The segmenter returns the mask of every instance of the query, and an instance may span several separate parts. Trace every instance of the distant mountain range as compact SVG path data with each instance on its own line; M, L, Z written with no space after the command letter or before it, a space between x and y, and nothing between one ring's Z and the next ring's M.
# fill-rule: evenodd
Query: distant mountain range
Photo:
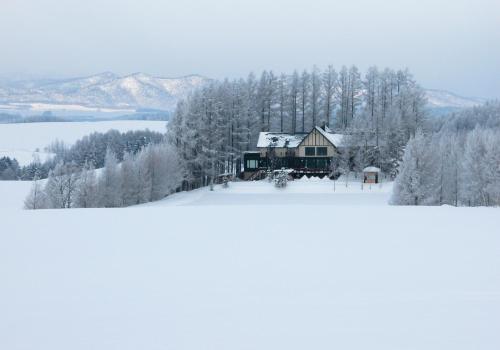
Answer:
M50 111L55 114L64 115L78 114L83 115L110 114L121 115L132 114L142 110L161 110L169 113L173 112L179 100L186 97L190 92L206 83L210 79L197 75L193 75L177 78L168 78L156 77L142 73L121 76L107 72L87 77L61 80L33 80L13 82L0 82L0 112L5 112L27 114L33 114ZM486 100L479 98L463 97L448 91L441 90L427 89L426 93L429 108L443 113L452 110L460 109L482 104Z
M123 113L135 111L142 109L151 109L172 112L179 100L186 97L192 91L209 80L199 75L193 75L177 78L167 78L155 77L142 73L138 73L125 76L120 76L108 72L87 77L62 80L43 80L25 81L0 84L0 109L15 111L50 111L62 113L71 112L91 113L95 112L106 113Z

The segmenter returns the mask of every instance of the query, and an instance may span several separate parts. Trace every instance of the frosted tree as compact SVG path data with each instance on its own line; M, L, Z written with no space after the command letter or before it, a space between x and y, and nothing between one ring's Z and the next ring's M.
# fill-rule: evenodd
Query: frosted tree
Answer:
M75 196L74 206L80 208L91 208L98 207L98 197L99 199L98 191L98 187L96 175L93 165L86 162L83 167L81 171L78 184L76 189Z
M318 125L319 119L320 108L321 88L321 78L318 70L316 66L314 66L312 71L311 78L311 92L310 96L311 116L311 122L310 129Z
M47 205L51 208L71 208L73 205L75 193L76 192L79 179L79 175L77 167L73 164L65 164L60 161L50 173L44 190L47 197Z
M287 85L286 87L287 80L286 76L282 73L278 81L279 104L279 112L280 128L280 132L284 132L285 130L286 117L287 109Z
M477 127L467 135L463 156L462 169L463 178L461 196L465 205L472 206L487 206L491 204L490 191L495 188L494 182L490 181L496 176L491 177L498 169L498 163L494 160L499 159L494 154L496 149L495 144L495 138L491 132L483 130Z
M475 206L484 205L486 201L486 180L482 165L485 155L485 147L480 129L476 127L467 137L463 157L462 168L461 170L464 180L462 184L461 200L469 206Z
M121 191L122 187L121 182L122 180L118 162L116 156L109 148L106 153L104 167L100 176L99 179L98 185L100 197L99 202L101 207L118 207L122 206L122 195Z
M357 114L357 110L361 102L361 94L362 84L360 72L356 66L352 66L349 70L349 92L348 90L349 96L348 95L349 103L348 109L349 113L349 122L353 121Z
M35 174L35 178L33 179L32 186L30 192L24 202L24 208L32 210L38 209L42 209L47 207L47 199L43 187L37 174Z
M325 71L322 76L322 83L324 94L323 102L324 106L324 116L323 118L327 126L331 125L333 121L332 120L333 112L335 108L334 101L336 91L337 79L337 74L333 67L334 66L329 65Z
M173 148L167 144L161 144L146 148L141 155L143 158L142 166L148 168L149 170L151 181L151 192L149 200L153 201L161 199L173 192L178 188L184 177L183 168L179 159Z
M339 109L337 113L337 127L344 129L348 128L356 116L357 109L361 101L360 96L362 85L362 83L358 69L354 65L349 69L344 65L338 75L339 89L339 103L340 101Z
M290 105L291 127L291 133L297 133L297 126L299 106L299 88L300 90L299 83L299 74L295 70L290 79L290 87L289 91L290 97L289 96L290 101Z
M308 98L310 90L310 76L307 71L303 71L300 78L300 89L299 87L300 100L301 126L301 132L304 133L306 129L306 121L308 109Z
M488 196L488 205L500 205L500 129L492 130L487 132L485 163L484 164L486 183L487 181L486 189Z
M144 176L144 172L141 173L138 160L139 156L135 156L130 153L125 153L123 162L121 164L121 171L122 179L121 183L122 187L121 194L122 192L122 201L124 206L136 205L147 201L149 197L149 192L147 195L143 193L143 184L150 181L149 177Z
M401 205L420 205L428 203L430 201L428 197L432 190L430 183L433 179L432 168L433 170L433 161L432 154L427 144L428 140L424 136L422 132L418 131L415 136L411 138L406 147L399 174L395 181L391 203Z

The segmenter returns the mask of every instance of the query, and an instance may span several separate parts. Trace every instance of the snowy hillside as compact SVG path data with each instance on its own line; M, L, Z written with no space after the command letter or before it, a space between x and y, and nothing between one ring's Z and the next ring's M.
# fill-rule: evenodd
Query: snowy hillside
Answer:
M464 97L448 91L431 89L426 89L425 94L428 101L428 106L432 108L448 108L459 109L472 107L477 106L482 104L487 101L482 98Z
M335 193L331 181L305 180L292 183L283 191L266 182L232 183L227 190L217 186L213 193L205 189L177 195L151 205L121 209L87 209L25 211L0 203L3 224L0 233L0 349L74 350L145 349L262 349L305 349L394 350L398 349L455 350L498 350L500 343L498 328L500 321L500 236L498 232L498 209L487 208L417 207L389 207L383 200L389 195L390 185L362 189L357 182L345 190L339 182ZM14 192L25 192L30 186L14 186L0 182L0 193L11 193L6 197L11 204L16 202Z
M174 110L178 100L187 96L192 90L206 82L206 78L194 75L178 78L162 78L140 73L124 76L120 76L108 72L88 77L54 81L27 81L0 85L0 110L13 112L31 110L37 111L58 110L83 110L91 111L96 109L103 112L129 112L143 108L170 111Z

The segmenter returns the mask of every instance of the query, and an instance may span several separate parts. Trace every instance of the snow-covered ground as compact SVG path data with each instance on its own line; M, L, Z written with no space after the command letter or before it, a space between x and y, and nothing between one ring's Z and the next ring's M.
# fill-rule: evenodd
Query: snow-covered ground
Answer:
M21 165L29 164L33 160L33 156L36 154L43 160L52 156L43 149L57 139L63 141L67 144L72 144L84 136L94 132L105 132L111 129L115 129L121 132L125 132L131 130L140 130L149 129L153 131L166 132L166 122L162 121L150 121L122 120L120 121L82 122L59 122L4 124L0 124L0 157L7 156L16 158Z
M347 188L338 181L334 193L332 181L306 180L291 183L281 191L266 182L231 183L226 190L217 185L214 192L205 189L177 194L157 203L124 209L56 210L25 211L0 203L0 349L72 350L103 349L357 349L495 350L500 348L500 249L499 208L399 207L386 206L392 184L362 188L358 182ZM11 190L10 203L18 203L29 186L9 187L13 182L0 182L0 195L8 186Z
M24 201L30 190L32 185L32 181L0 181L0 216L3 216L6 210L11 209L22 209Z
M229 189L221 186L215 186L214 191L210 191L208 187L189 192L178 193L158 202L144 204L143 206L174 206L241 205L251 206L256 205L336 205L387 205L392 188L392 183L385 183L374 185L366 185L362 187L360 182L346 182L341 180L334 182L328 179L310 178L303 177L299 180L288 182L288 186L284 189L277 188L267 181L243 182L230 183Z

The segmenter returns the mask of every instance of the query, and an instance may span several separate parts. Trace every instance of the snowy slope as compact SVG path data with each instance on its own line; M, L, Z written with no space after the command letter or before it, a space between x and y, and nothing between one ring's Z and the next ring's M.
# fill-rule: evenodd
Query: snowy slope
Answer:
M200 76L194 75L177 78L167 78L155 77L141 73L124 76L120 76L107 72L93 76L56 81L28 81L0 86L0 105L5 106L1 109L15 108L19 111L35 109L40 111L66 108L70 110L76 106L83 108L97 108L107 110L134 110L142 108L166 110L170 112L174 110L178 100L184 98L194 89L205 83L207 79ZM50 105L60 105L60 108L50 108Z
M441 350L497 350L500 346L500 275L500 236L497 228L499 210L491 208L397 207L361 204L371 196L383 195L385 190L365 192L353 184L352 192L339 190L329 198L336 206L323 199L319 205L311 206L321 187L326 194L333 190L331 182L296 182L279 193L267 182L238 184L210 193L196 191L183 195L187 205L159 202L154 206L113 209L24 211L16 209L2 209L2 229L0 233L0 349L74 350L145 349L262 349L306 349L389 350L412 349ZM356 197L350 205L339 205L349 195ZM296 199L303 194L302 200L290 205L280 205ZM274 203L265 203L272 195L276 198Z
M35 153L43 160L49 156L43 149L57 139L62 141L69 145L75 142L84 136L94 132L104 132L113 129L123 132L134 130L143 130L147 129L164 133L166 130L166 123L163 121L139 121L128 120L124 121L81 122L18 123L20 124L0 124L0 157L7 156L16 158L20 164L25 165L30 163L33 159Z
M486 100L482 98L464 97L448 91L442 90L430 89L426 89L425 94L428 102L428 106L432 108L452 108L457 109L468 108L476 106L483 104Z

